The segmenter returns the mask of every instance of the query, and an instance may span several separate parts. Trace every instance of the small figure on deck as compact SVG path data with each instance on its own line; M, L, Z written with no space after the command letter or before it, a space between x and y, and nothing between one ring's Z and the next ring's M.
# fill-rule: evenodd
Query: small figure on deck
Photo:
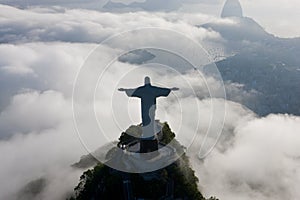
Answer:
M117 90L121 91L125 91L128 97L137 97L141 99L142 122L143 127L143 131L142 138L147 140L153 140L155 134L155 120L156 102L156 98L161 97L167 97L170 93L172 91L176 91L180 89L176 88L164 88L160 87L152 86L149 77L145 77L144 81L144 85L137 88L132 89L128 89L120 88Z

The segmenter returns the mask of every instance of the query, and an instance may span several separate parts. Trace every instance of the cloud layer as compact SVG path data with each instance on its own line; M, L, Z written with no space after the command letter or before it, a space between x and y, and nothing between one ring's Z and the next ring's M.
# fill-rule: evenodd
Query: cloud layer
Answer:
M165 13L149 13L145 12L131 13L116 14L105 12L99 12L87 10L72 10L66 9L56 10L55 8L51 8L40 11L38 9L34 10L22 10L0 4L0 10L3 16L3 20L1 20L0 25L2 27L0 43L16 43L40 41L56 41L71 42L100 43L105 39L115 34L125 31L143 27L159 27L167 29L171 29L186 33L189 35L199 39L207 37L217 37L217 34L210 33L204 29L200 29L193 26L194 25L204 22L209 16L199 14L194 17L192 14L186 14L182 17L180 13L173 13L169 15ZM186 23L184 22L190 22L191 20L196 21L192 24Z
M161 27L178 31L199 42L207 39L224 41L218 33L193 26L207 20L209 16L200 14L180 14L150 13L146 12L115 14L83 10L72 10L63 8L36 8L29 10L23 10L1 5L0 11L3 18L0 22L1 31L0 60L1 101L0 126L0 147L1 157L0 178L1 182L0 199L15 199L20 191L30 181L45 177L48 183L37 199L64 199L76 184L81 172L72 170L69 166L78 160L86 151L80 141L74 128L72 112L72 94L73 84L78 70L97 43L116 33L144 26ZM240 104L226 100L226 115L223 132L218 144L210 156L200 162L197 156L204 138L203 132L208 129L211 114L219 116L211 128L216 128L222 125L224 98L206 99L209 93L205 84L209 85L215 93L221 92L222 85L211 76L206 83L194 77L192 73L184 73L183 80L174 73L168 76L162 76L159 70L152 75L159 83L160 77L164 77L162 84L169 85L175 83L182 85L182 90L178 95L187 114L195 110L194 103L198 104L201 122L198 140L191 146L190 154L200 179L201 189L208 195L215 195L222 199L299 199L300 195L296 190L299 186L299 137L296 133L299 128L299 117L283 115L271 115L265 118L260 118ZM176 111L181 109L174 96L166 100L162 100L158 109L158 117L169 121L173 129L180 133ZM131 119L120 122L122 128L139 120L138 101L129 102L119 95L115 104L128 103L129 108L135 108L130 116L126 111L118 114L120 119ZM136 66L126 62L116 61L106 80L106 86L113 82L115 78ZM247 92L239 85L227 82L226 87L232 96L238 99L253 98L252 94ZM87 132L92 131L90 119L85 116L86 102L83 94L79 107L83 111L80 117ZM113 84L111 84L96 101L96 107L108 102ZM194 116L190 115L181 126L186 132L195 125L193 120ZM188 80L199 93L195 96L187 92L188 88L184 80ZM182 143L188 144L192 135L179 133L178 137ZM110 58L117 49L105 46L104 58ZM138 74L142 77L145 72L150 73L152 65L146 65ZM213 144L218 135L210 134L206 140L207 144ZM112 117L108 106L106 110L102 110L95 114ZM99 145L106 143L105 137L98 140L91 138ZM138 81L121 82L126 86L136 85ZM108 139L115 139L119 133L118 129ZM97 67L104 68L104 61L97 61ZM144 38L133 38L132 43ZM112 124L107 124L108 129L112 128ZM212 104L216 110L212 112ZM129 74L126 80L131 80Z
M259 199L263 200L272 199L299 199L299 194L298 187L300 183L299 158L299 146L300 138L298 133L300 118L286 115L271 115L262 119L255 118L245 123L240 124L234 128L235 137L231 141L231 145L227 148L225 152L219 151L215 151L201 163L196 164L197 171L204 191L211 195L215 195L225 199Z

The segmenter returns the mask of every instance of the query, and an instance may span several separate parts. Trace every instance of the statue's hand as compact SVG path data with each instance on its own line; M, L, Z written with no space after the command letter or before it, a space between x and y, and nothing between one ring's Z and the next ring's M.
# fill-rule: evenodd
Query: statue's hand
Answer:
M180 88L174 87L170 89L173 91L178 91L179 89Z
M127 91L123 88L119 88L118 91Z

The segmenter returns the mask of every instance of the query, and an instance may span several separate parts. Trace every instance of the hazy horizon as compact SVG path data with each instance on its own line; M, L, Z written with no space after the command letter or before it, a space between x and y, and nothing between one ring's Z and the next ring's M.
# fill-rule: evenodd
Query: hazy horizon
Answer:
M199 189L206 197L215 196L222 200L258 199L263 200L299 199L300 173L300 59L300 31L298 27L300 0L263 1L253 0L240 0L241 8L228 9L225 14L234 16L220 18L225 0L169 0L165 4L158 0L138 1L132 4L131 0L124 2L130 7L120 4L121 0L109 4L105 1L88 0L85 4L80 0L45 0L38 2L34 0L0 0L0 161L0 200L29 199L61 200L66 198L77 184L82 170L75 170L69 166L79 161L81 157L112 141L117 140L121 132L130 126L141 122L140 103L137 99L129 99L123 94L118 93L117 88L140 85L146 75L151 76L154 85L181 88L178 92L158 100L157 119L167 121L181 143L187 146L192 165L199 179ZM36 196L24 196L24 190L29 182L45 178L45 185ZM236 6L237 0L229 0Z

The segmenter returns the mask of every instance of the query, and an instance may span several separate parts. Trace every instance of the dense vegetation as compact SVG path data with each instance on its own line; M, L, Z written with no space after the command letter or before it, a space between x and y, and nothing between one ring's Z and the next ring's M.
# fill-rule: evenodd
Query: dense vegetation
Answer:
M128 193L128 189L132 198L155 199L181 199L206 200L199 191L197 186L198 180L190 166L188 158L184 153L182 157L172 164L162 169L153 172L137 174L124 173L110 168L107 166L100 163L98 164L92 169L87 170L80 178L80 183L74 188L75 194L69 200L112 199L125 199L124 186L126 182L130 182L130 189L126 188ZM162 130L162 133L160 137L160 143L167 144L171 142L175 138L175 134L171 130L168 124L164 122ZM123 133L119 139L119 144L130 142L136 138L131 135ZM139 130L138 126L131 127L131 131L135 131L135 134L139 135ZM176 149L182 148L175 139ZM211 198L211 200L215 200L217 199Z
M125 175L132 183L132 188L133 196L148 199L158 199L163 197L167 197L167 190L168 184L173 184L173 191L171 195L175 198L183 198L197 200L204 200L203 196L198 190L197 184L198 180L193 171L189 165L187 156L184 155L183 157L171 165L158 171L144 174L128 174L111 169L103 164L99 164L92 169L88 170L80 177L80 181L74 190L75 190L75 195L70 199L73 200L98 199L124 199L123 194L123 180ZM151 176L151 180L147 180L146 176Z
M122 181L121 177L115 174L111 174L108 167L100 163L92 169L85 172L83 174L80 178L80 182L79 183L75 188L75 197L70 198L70 200L74 200L97 199L123 199L122 196Z

